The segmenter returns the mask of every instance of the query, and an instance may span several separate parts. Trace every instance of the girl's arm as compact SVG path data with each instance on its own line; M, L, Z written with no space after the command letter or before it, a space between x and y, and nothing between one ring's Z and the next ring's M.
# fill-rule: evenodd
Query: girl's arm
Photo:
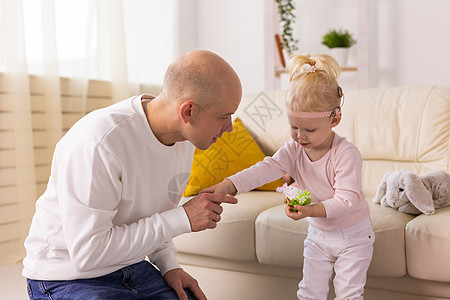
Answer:
M287 173L291 174L294 171L295 159L297 155L297 149L293 141L288 142L275 153L272 157L268 157L252 166L233 175L227 178L233 183L237 193L241 193L246 192L278 179L279 179Z
M355 208L359 206L358 203L364 197L361 190L362 186L362 177L361 173L362 169L362 158L358 149L354 146L343 149L339 154L336 160L335 182L333 186L335 192L333 198L321 202L324 206L327 213L327 218L333 218L347 215L352 212Z

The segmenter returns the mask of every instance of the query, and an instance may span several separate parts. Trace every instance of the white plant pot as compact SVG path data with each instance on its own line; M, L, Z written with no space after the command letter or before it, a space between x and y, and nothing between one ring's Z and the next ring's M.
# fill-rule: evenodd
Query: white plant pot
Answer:
M349 48L339 47L335 48L330 48L330 55L336 59L340 65L342 67L346 67L348 64Z

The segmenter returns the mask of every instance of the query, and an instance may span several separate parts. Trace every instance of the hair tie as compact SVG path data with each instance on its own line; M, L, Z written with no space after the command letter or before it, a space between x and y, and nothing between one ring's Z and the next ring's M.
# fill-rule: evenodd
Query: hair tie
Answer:
M317 72L316 71L317 69L315 65L310 65L308 69L309 73Z

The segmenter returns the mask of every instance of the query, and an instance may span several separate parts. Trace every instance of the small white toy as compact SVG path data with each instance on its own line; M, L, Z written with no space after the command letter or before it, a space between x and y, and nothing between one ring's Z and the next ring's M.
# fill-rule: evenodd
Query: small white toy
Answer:
M297 212L298 210L294 208L294 205L309 205L311 202L310 192L306 190L301 190L294 186L290 186L285 183L282 187L277 187L276 191L278 192L282 192L286 198L285 199L284 203L289 204L290 208L292 212Z
M396 208L401 212L415 215L424 214L430 215L435 213L435 209L450 206L450 174L443 171L434 171L419 176L407 170L395 170L386 173L378 186L376 195L372 202L377 203L381 203L382 206Z

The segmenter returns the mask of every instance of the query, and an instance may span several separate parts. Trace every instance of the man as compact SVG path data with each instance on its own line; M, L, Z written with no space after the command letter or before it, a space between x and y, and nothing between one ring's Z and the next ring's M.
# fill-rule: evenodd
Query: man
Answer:
M179 57L167 68L161 94L154 98L149 95L136 96L86 115L71 128L56 146L47 189L38 200L29 235L25 242L26 252L23 274L27 279L30 298L39 299L101 299L206 299L197 282L180 267L176 260L172 238L181 234L215 228L222 212L221 203L237 203L236 199L230 196L208 193L201 194L179 207L178 204L189 177L195 146L205 150L226 131L232 131L231 116L238 107L242 93L240 80L230 65L214 53L202 50L194 50ZM143 259L147 256L158 269Z

